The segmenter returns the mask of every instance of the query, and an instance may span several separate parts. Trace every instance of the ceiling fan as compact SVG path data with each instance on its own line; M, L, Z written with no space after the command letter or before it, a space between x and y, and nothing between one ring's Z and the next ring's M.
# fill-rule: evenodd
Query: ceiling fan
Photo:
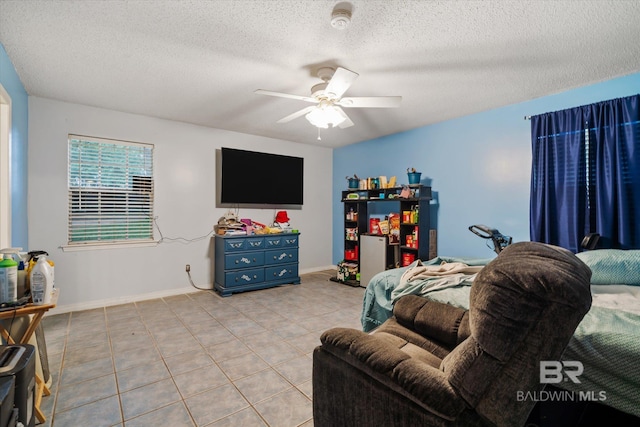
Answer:
M341 67L334 68L324 67L318 70L317 75L324 82L314 85L311 89L311 96L303 96L259 89L255 93L265 95L294 99L317 104L297 111L277 121L277 123L286 123L304 115L309 122L319 128L336 127L345 128L355 125L341 108L394 108L399 107L402 97L398 96L364 97L341 97L358 77L357 73Z

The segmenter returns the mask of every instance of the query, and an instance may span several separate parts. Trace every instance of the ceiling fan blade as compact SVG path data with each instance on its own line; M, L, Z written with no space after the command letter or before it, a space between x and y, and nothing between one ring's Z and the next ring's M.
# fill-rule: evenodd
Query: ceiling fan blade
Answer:
M254 93L258 94L271 96L278 97L294 99L309 102L317 103L318 101L314 98L310 97L291 94L283 93L259 89L254 91Z
M339 124L338 127L342 128L342 129L350 127L354 125L354 124L348 116L346 119L346 120Z
M359 75L354 72L341 67L338 67L334 73L325 90L325 93L330 94L335 99L339 99L353 83Z
M345 120L339 124L337 125L342 129L347 128L353 126L354 124L344 111L339 107L335 107L338 112L343 116Z
M310 106L295 112L277 121L277 123L286 123L306 114L310 112L317 107L315 106Z
M403 97L399 96L383 96L381 97L345 97L336 102L336 104L346 108L398 108Z

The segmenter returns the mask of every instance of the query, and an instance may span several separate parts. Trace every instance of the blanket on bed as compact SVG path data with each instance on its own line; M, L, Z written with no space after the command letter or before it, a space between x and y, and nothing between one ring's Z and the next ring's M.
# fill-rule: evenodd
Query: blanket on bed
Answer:
M424 265L420 259L414 263L404 272L400 278L399 284L392 291L392 302L397 301L400 297L411 294L419 295L423 296L431 292L457 286L471 285L476 275L484 266L470 266L461 262L444 262L437 264Z
M380 325L391 316L393 305L393 301L392 292L398 284L403 274L408 270L417 265L418 261L415 262L406 267L398 268L382 272L374 276L371 280L365 291L361 321L363 327L363 331L368 332ZM492 259L466 259L451 257L437 257L427 261L422 262L423 265L440 265L443 263L450 263L461 262L469 266L483 266L489 263ZM456 289L462 285L442 289L433 291L429 295L436 295L445 301L440 301L460 307L462 306L455 300L455 293L451 293L452 290ZM419 291L419 287L413 287L413 291ZM405 294L410 293L405 290ZM451 300L447 299L451 296Z

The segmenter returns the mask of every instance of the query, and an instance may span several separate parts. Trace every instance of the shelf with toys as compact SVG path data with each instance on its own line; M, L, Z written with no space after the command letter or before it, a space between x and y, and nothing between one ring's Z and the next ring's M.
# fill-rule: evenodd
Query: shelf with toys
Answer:
M344 214L344 261L339 263L336 281L354 286L366 286L366 283L360 283L360 235L384 235L388 237L387 245L399 248L388 252L396 254L389 263L388 268L408 265L416 259L429 259L430 235L430 211L429 206L432 196L431 187L418 184L391 187L387 186L382 188L351 188L341 192ZM368 179L363 186L371 185ZM374 181L373 185L380 185ZM349 186L353 185L350 179Z

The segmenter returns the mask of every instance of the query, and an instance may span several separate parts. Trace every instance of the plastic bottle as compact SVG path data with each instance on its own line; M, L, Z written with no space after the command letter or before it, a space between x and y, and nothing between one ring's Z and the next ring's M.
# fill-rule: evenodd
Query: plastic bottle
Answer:
M25 290L29 293L31 289L30 280L31 272L36 263L38 259L41 255L49 256L48 252L40 250L37 250L28 252L25 261L26 283ZM54 267L54 262L50 259L46 259L52 268Z
M28 290L27 285L27 275L25 265L23 260L21 260L18 265L17 292L17 299L22 298Z
M12 259L10 254L1 253L2 258L0 261L0 303L6 303L15 302L17 299L17 287L18 263Z
M30 275L30 286L34 305L50 304L54 281L54 273L53 268L49 263L44 255L40 255L37 261L31 270Z

